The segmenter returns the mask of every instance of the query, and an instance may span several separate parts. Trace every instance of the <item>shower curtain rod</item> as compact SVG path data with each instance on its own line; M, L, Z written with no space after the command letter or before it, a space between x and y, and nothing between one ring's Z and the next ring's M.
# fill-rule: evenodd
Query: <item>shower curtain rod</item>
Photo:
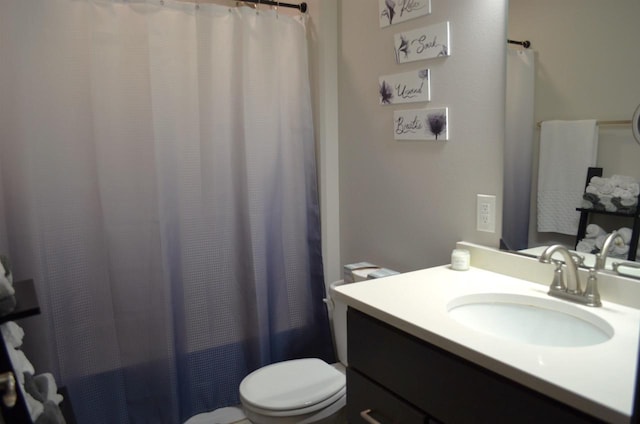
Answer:
M531 42L527 40L523 41L519 41L508 39L507 38L507 43L511 44L515 44L523 46L524 48L528 48L531 46Z
M630 120L598 120L597 119L596 124L600 126L622 126L631 125L632 121ZM543 121L539 121L537 124L538 127L541 127Z
M288 3L276 1L266 0L242 0L242 2L247 3L252 3L260 5L276 6L281 7L294 8L299 9L302 13L306 13L308 9L306 1L299 4Z

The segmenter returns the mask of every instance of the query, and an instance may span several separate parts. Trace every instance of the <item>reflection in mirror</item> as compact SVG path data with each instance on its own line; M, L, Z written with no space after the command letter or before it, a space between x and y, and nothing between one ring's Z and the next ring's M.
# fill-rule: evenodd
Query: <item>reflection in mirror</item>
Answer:
M605 179L617 175L629 176L640 182L640 147L635 141L630 122L640 100L640 85L637 81L640 62L636 44L640 37L640 26L636 21L640 13L640 2L633 0L606 2L595 0L536 0L509 0L508 39L532 41L528 51L520 46L508 45L508 64L505 145L505 183L503 219L503 247L512 250L534 249L555 244L562 244L572 249L576 248L579 211L573 214L576 223L573 230L567 233L538 231L538 174L541 128L537 123L556 120L571 121L594 120L604 123L596 127L597 145L596 166L602 168ZM588 223L596 225L608 232L625 228L633 231L634 219L617 216L598 216L589 213ZM572 209L580 207L587 180L587 165L579 174L578 203ZM624 121L623 125L605 125L604 121ZM590 255L585 254L587 267ZM526 250L534 255L537 250ZM516 75L508 74L515 69Z

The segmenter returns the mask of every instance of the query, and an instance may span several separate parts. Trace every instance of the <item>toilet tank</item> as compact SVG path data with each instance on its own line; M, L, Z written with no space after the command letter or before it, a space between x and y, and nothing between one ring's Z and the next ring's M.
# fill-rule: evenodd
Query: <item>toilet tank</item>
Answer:
M345 284L343 279L332 283L330 285L328 306L332 324L331 327L337 354L339 362L346 366L347 366L347 319L346 315L347 311L347 305L335 299L334 292L336 287Z

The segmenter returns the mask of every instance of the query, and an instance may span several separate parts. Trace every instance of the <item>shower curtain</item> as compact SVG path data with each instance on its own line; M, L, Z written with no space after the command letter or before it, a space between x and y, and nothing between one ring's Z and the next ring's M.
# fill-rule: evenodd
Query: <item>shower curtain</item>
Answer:
M305 356L334 360L324 297L314 150L304 16L292 17L270 11L168 0L50 0L44 1L2 0L0 7L0 216L0 251L12 259L15 279L34 278L43 314L25 321L25 348L38 372L53 372L60 385L66 385L79 423L177 423L198 412L238 403L238 383L249 372L268 363Z
M534 91L535 71L534 52L530 50L513 49L507 48L506 113L505 119L504 190L502 239L502 247L512 250L524 249L528 247L528 242L530 207L530 194L531 190L534 135Z

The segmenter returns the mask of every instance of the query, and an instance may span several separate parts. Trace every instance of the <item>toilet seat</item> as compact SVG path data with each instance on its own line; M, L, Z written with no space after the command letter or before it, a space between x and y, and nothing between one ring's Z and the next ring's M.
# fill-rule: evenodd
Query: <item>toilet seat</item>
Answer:
M345 396L346 390L346 379L344 375L322 360L315 358L292 360L269 365L253 372L243 379L240 385L240 395L244 407L262 415L283 417L310 413L324 408Z

